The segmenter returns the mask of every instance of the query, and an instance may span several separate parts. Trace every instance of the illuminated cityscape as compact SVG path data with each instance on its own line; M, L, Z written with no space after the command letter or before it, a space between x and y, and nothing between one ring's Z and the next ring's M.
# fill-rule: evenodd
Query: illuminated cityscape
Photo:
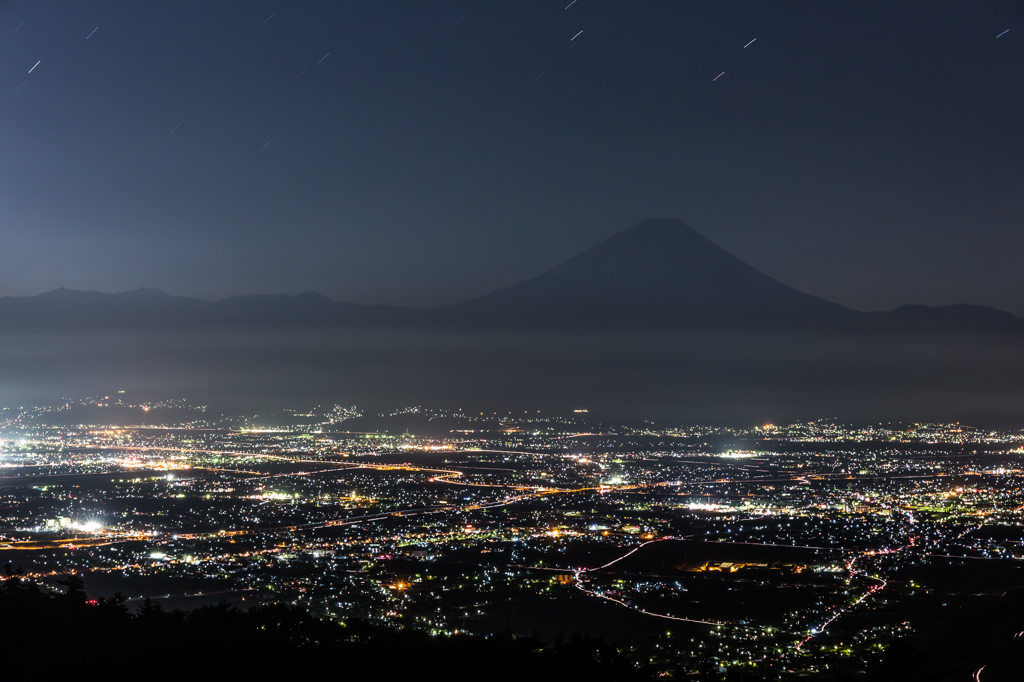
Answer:
M635 664L665 674L731 675L740 670L813 675L827 671L866 672L883 663L890 647L973 600L990 599L1023 581L1024 432L984 431L958 424L882 424L854 427L824 421L745 428L609 424L586 411L490 414L413 407L373 416L342 406L282 410L278 415L227 416L183 400L134 404L122 393L45 406L5 408L0 463L0 557L37 584L59 590L58 579L79 574L91 599L117 597L135 609L148 597L173 610L224 600L242 609L279 602L341 623L352 619L444 637L512 632L550 638L582 631L618 643Z

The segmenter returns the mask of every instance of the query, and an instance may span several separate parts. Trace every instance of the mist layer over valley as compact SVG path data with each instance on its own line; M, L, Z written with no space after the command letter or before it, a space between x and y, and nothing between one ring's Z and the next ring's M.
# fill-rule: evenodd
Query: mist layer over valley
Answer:
M1024 355L1019 334L977 333L924 333L847 335L824 333L712 331L650 331L586 333L372 329L325 329L296 331L279 330L10 333L0 334L0 405L19 406L124 390L134 399L188 397L219 408L255 411L338 403L376 411L411 405L502 411L586 409L608 419L749 425L755 423L835 418L846 421L965 421L986 426L1017 426L1024 403Z

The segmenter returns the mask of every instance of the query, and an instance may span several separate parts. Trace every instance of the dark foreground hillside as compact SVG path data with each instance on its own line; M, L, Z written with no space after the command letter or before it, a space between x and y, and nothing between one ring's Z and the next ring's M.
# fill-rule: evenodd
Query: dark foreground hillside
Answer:
M580 634L551 643L535 638L510 635L434 637L417 630L398 631L354 620L343 624L314 616L302 609L287 605L261 606L244 612L224 602L187 611L166 611L148 598L137 613L131 613L120 597L88 601L79 576L64 580L65 592L52 594L14 576L9 570L0 580L0 667L6 679L73 679L86 676L211 679L329 674L331 679L412 679L513 681L536 682L545 680L636 681L662 678L781 682L789 678L786 664L727 670L711 665L671 665L660 670L636 661L616 647ZM978 604L954 618L940 621L889 647L884 665L866 670L825 664L815 679L838 682L853 679L902 682L1017 681L1024 666L1024 590Z
M956 616L939 620L922 629L912 637L892 645L880 679L907 682L952 682L973 680L977 682L1007 682L1024 679L1024 590L1016 590L998 598L977 601L972 605L961 606ZM962 585L962 591L983 590L986 585Z
M137 614L130 613L120 597L88 602L79 577L69 579L64 594L49 594L14 577L0 581L0 666L4 679L55 679L55 675L68 675L67 679L90 677L139 678L237 679L248 674L259 680L274 675L326 674L328 679L549 680L653 680L654 674L633 664L615 648L597 640L576 636L549 646L534 638L503 636L432 637L420 631L396 631L359 622L342 624L318 618L297 607L274 605L243 611L223 603L187 611L166 612L148 599Z

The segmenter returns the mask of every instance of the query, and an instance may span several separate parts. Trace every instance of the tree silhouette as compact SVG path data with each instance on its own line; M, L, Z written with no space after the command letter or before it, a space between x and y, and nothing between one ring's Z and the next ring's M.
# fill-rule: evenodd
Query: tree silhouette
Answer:
M141 619L153 619L158 617L164 613L162 606L157 602L153 600L147 595L144 599L139 609L138 614Z
M65 578L57 581L64 589L62 599L66 604L74 606L84 606L87 599L83 578L78 573L72 573Z
M3 581L0 585L0 590L6 593L16 593L22 588L22 577L25 571L20 566L16 571L9 562L4 568L4 574Z

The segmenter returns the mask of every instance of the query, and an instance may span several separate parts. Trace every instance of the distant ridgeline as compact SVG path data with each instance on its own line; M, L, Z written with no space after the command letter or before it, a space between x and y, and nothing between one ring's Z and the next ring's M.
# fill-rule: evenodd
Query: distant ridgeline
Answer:
M115 294L58 289L34 297L0 297L0 331L35 330L236 327L469 327L526 329L694 329L863 332L944 331L1023 331L1024 320L1002 311L979 305L926 306L909 304L888 312L862 312L803 293L753 268L676 220L645 220L540 275L469 301L430 310L337 302L319 294L235 296L216 301L173 296L151 288Z

